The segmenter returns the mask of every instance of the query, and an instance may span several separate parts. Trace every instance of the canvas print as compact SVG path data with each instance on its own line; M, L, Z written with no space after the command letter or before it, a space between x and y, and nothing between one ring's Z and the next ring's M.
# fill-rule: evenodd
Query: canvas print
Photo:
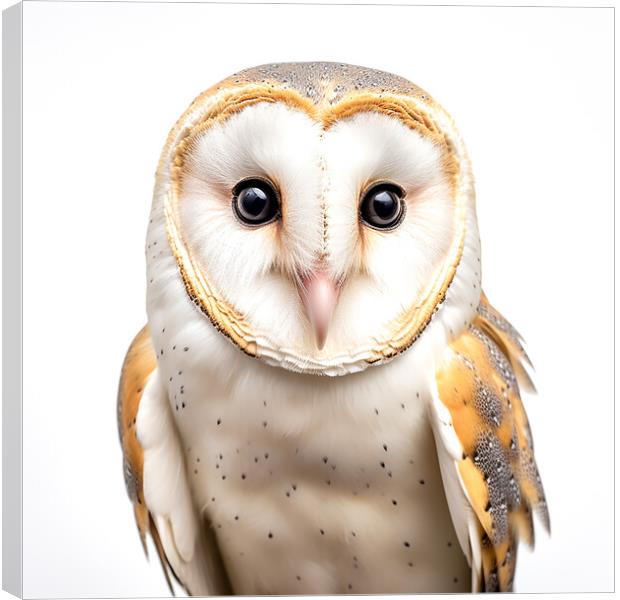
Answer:
M164 567L191 595L511 591L520 539L532 545L534 511L549 531L549 515L533 451L533 442L519 388L533 386L525 366L530 364L517 331L489 302L481 289L480 244L474 202L474 184L465 145L448 114L425 91L399 76L343 63L309 62L264 65L236 73L197 98L172 129L160 159L146 243L148 325L138 333L125 359L117 403L126 481L142 542L151 534Z
M10 7L3 15L3 588L21 598L443 594L611 591L613 587L612 91L613 10L301 4L26 2Z

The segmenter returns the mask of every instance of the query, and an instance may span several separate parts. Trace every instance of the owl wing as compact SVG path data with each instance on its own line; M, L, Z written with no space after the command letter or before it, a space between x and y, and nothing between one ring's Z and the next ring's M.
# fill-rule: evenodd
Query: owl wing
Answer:
M483 294L476 317L468 329L448 346L436 375L436 393L432 403L432 419L442 476L452 518L460 544L472 568L472 591L508 591L512 589L519 539L533 547L534 537L532 513L536 511L548 533L550 528L548 511L541 481L534 458L532 437L526 414L519 393L519 385L534 389L523 363L530 363L522 347L520 335L489 303Z
M136 336L131 344L124 361L119 386L117 409L119 435L123 453L124 476L142 545L148 557L147 536L152 538L170 590L174 594L171 579L171 574L190 595L221 595L229 593L230 588L213 530L204 522L195 509L187 480L183 452L170 410L166 391L158 378L156 357L152 347L149 328L145 326ZM140 441L136 432L139 427Z

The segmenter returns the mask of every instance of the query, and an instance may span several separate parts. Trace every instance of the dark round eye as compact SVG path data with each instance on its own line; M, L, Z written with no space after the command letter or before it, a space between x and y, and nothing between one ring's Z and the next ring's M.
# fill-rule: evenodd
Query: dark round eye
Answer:
M374 186L366 192L362 200L360 210L362 220L371 227L378 229L391 229L400 224L405 211L403 199L404 193L402 189L394 184L386 183L382 183Z
M280 206L277 193L273 186L267 181L260 179L250 179L239 182L233 190L233 208L236 215L244 224L256 226L265 224L270 222L279 216Z

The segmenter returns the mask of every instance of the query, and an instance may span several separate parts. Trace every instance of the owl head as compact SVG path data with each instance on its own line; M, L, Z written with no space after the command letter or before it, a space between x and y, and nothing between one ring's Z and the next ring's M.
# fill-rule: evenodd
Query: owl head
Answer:
M421 89L402 78L376 70L336 63L288 63L264 65L237 73L199 96L181 117L168 137L158 168L151 228L164 227L166 252L154 253L149 269L155 269L158 258L173 260L175 269L159 286L182 284L186 299L239 349L256 358L293 371L334 375L349 373L388 361L415 344L433 320L441 320L446 335L457 334L479 299L479 251L471 172L464 146L448 114ZM150 294L155 297L163 291L156 287Z

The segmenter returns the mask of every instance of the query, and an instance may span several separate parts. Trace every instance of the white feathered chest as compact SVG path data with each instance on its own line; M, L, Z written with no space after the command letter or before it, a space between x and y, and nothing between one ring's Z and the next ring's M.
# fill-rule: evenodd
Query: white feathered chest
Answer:
M343 378L322 378L281 373L235 352L234 348L208 343L196 348L168 327L155 337L165 351L159 362L177 426L185 447L188 479L196 504L213 528L235 592L243 594L347 593L379 593L417 591L462 591L470 588L470 575L451 523L427 413L428 377L417 371L413 352L390 364ZM233 364L220 368L223 353ZM214 369L201 369L200 365L214 365Z

